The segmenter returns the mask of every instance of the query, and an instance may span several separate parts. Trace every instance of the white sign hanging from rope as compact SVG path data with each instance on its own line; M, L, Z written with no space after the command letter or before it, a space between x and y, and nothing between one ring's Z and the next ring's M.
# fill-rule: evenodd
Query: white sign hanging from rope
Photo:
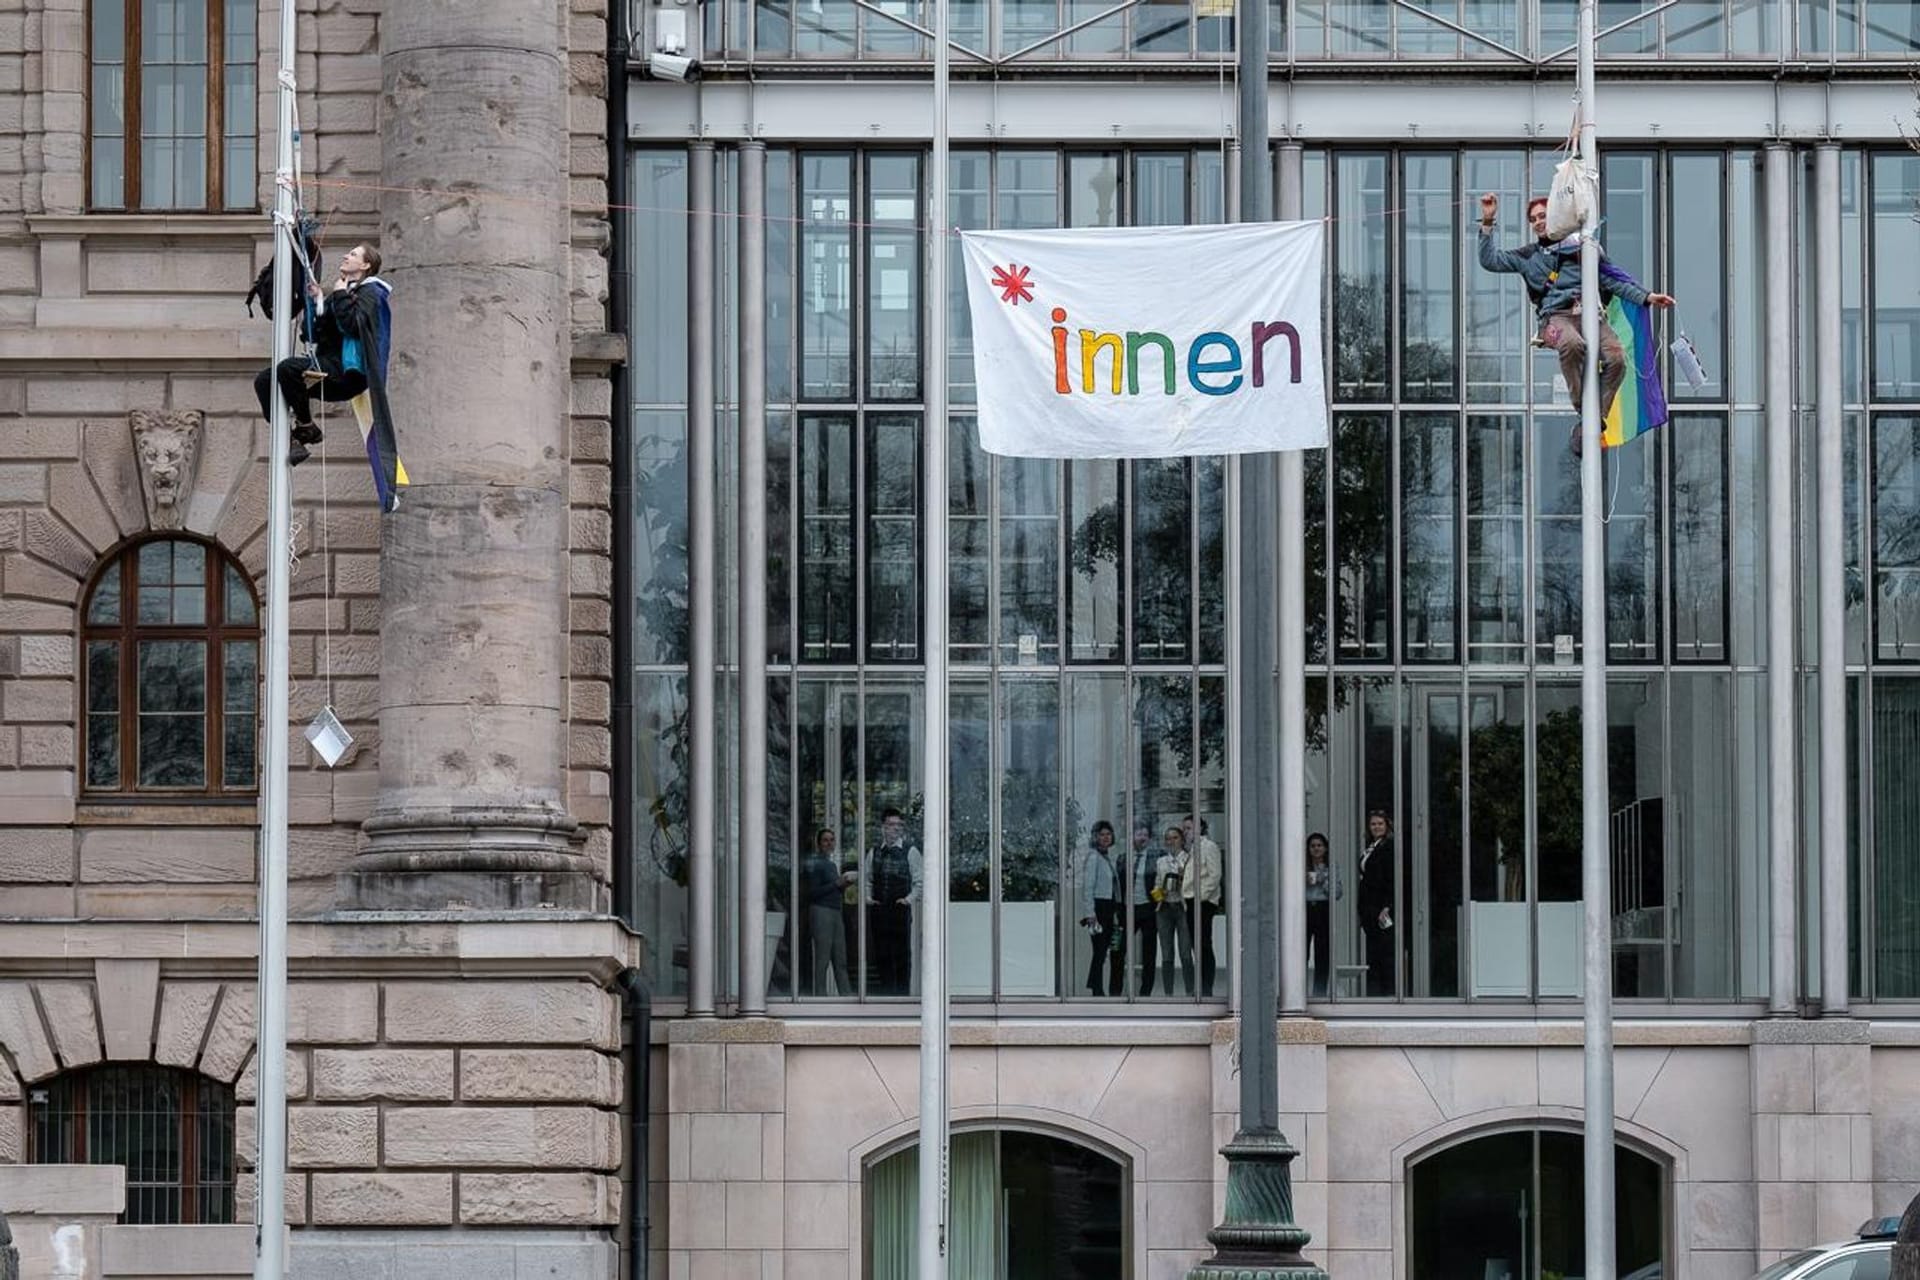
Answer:
M1324 232L1319 221L1182 227L962 232L978 389L980 443L989 453L1029 457L1098 458L1208 455L1324 447L1329 439L1322 355L1321 296Z

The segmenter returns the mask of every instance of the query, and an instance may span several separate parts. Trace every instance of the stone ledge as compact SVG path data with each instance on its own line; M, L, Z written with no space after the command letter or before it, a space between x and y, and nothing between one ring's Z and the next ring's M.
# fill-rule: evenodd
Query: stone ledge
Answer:
M556 919L549 913L473 918L454 913L419 913L396 917L373 913L294 922L289 929L289 957L304 978L321 971L340 976L359 974L380 978L492 974L502 976L588 973L607 983L642 960L641 939L613 917L582 915ZM258 954L258 925L245 920L169 921L0 922L0 973L45 973L51 956L66 962L104 958L144 958L233 963L235 970L251 973Z
M1767 1018L1751 1023L1753 1044L1867 1044L1873 1039L1874 1025L1866 1021L1849 1018L1800 1019L1795 1018Z

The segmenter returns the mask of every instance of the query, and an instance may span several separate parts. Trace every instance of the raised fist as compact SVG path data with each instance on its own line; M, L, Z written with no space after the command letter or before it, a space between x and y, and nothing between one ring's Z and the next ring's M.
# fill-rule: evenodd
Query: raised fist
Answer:
M1499 201L1497 195L1490 193L1480 195L1479 201L1481 222L1491 222L1496 219Z

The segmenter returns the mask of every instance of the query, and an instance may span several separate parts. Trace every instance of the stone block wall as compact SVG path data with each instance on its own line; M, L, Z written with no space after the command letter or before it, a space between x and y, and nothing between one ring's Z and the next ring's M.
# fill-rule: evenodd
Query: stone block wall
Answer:
M403 962L324 977L301 975L301 952L337 967L340 944L324 926L308 926L296 941L288 1020L288 1220L309 1229L444 1228L608 1229L621 1220L623 1154L621 1008L603 982L626 949L609 922L579 940L607 951L554 965L554 972L466 978ZM238 1219L250 1220L256 1183L250 1167L256 1138L255 990L249 974L232 960L215 965L233 976L209 976L204 964L102 955L56 976L24 976L33 965L9 955L0 984L0 1167L26 1159L31 1085L66 1072L112 1062L146 1062L190 1071L235 1087ZM200 926L218 932L214 950L242 950L250 927ZM448 925L430 940L457 951L463 931ZM153 935L123 931L118 940L137 949ZM516 937L512 924L492 926L494 941ZM383 932L390 949L406 943L398 929ZM518 935L531 955L540 939Z
M1759 1260L1766 1264L1813 1241L1848 1238L1871 1213L1874 1199L1874 1119L1872 1109L1872 1053L1869 1024L1846 1019L1760 1021L1753 1024L1752 1091Z

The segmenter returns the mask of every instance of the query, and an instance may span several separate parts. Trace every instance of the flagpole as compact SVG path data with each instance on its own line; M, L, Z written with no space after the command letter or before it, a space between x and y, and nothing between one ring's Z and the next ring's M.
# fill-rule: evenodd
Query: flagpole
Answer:
M290 547L291 505L288 407L276 384L269 432L267 589L265 649L266 693L260 811L259 906L260 943L256 998L258 1025L256 1057L257 1111L255 1280L282 1280L286 1265L285 1178L286 1153L287 895ZM273 229L274 368L293 355L293 296L291 235L296 214L294 64L296 21L294 0L281 0L278 54L278 134Z
M925 690L923 764L921 931L920 1127L917 1236L918 1280L945 1280L947 1275L948 1067L948 982L946 937L948 886L948 576L947 555L948 389L947 308L949 247L948 98L950 64L948 3L933 4L933 110L927 227L926 349L923 511L925 522Z
M1580 411L1582 523L1581 692L1582 764L1583 1010L1584 1014L1585 1280L1615 1280L1614 1127L1613 1035L1611 1005L1610 852L1607 838L1605 557L1599 396L1600 305L1598 208L1588 207L1582 229L1580 319L1586 352ZM1595 116L1595 0L1579 0L1578 78L1580 163L1590 172L1598 173Z

